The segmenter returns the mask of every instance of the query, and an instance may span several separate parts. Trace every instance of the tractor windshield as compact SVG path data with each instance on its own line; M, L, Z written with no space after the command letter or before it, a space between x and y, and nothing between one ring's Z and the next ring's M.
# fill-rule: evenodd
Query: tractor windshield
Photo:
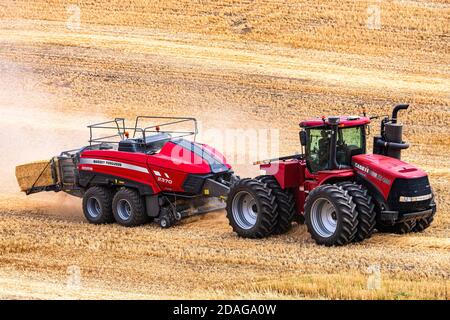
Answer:
M365 126L360 126L358 127L349 127L339 128L338 132L337 141L336 160L339 165L343 165L350 166L352 157L356 155L365 153Z
M323 127L319 128L313 128L307 129L307 136L306 157L308 168L311 172L315 172L330 169L330 152L331 130L328 128ZM351 166L351 158L355 155L365 153L365 129L363 125L358 127L346 127L338 129L336 148L336 158L338 165Z

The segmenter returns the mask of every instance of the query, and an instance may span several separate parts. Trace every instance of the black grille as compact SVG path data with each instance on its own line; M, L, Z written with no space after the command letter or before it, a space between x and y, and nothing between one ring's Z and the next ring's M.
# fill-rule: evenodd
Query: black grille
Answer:
M204 176L190 175L186 178L186 179L183 184L183 188L186 192L190 193L199 194L204 184L205 178Z
M410 197L414 197L431 194L431 189L427 175L425 177L410 179L395 179L390 192L388 199L388 203L391 210L402 212L413 212L425 210L430 207L431 199L423 201L409 202L399 202L399 198L402 196Z

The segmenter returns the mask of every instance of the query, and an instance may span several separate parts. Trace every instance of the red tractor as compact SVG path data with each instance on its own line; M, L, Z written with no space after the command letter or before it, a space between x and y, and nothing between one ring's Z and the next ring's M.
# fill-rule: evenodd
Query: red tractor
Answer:
M63 191L71 195L83 198L83 209L86 219L93 224L102 224L114 222L129 227L141 225L151 220L159 223L161 227L167 228L186 217L225 208L224 201L232 184L238 179L221 154L210 146L194 142L197 131L197 121L193 118L155 117L141 116L136 119L135 127L127 128L124 119L118 118L112 121L90 125L90 145L80 149L64 152L58 157L53 158L44 170L52 170L53 184L41 186L34 186L41 176L37 177L35 184L25 192L29 194L45 191ZM152 125L144 127L140 123L152 121ZM186 140L185 136L194 136L194 141ZM189 128L175 129L179 126Z
M304 154L257 162L267 174L253 179L242 179L232 186L227 199L227 216L234 231L240 236L247 238L260 238L288 232L294 219L301 223L305 222L312 237L318 244L329 246L338 246L369 238L375 229L381 232L405 233L422 231L430 225L436 212L436 206L427 174L419 168L400 160L401 150L408 148L408 144L402 141L402 125L396 121L399 110L407 109L409 105L399 105L394 108L391 118L385 117L381 122L381 135L374 137L373 154L366 154L366 138L369 133L371 118L365 116L323 117L301 122L300 140Z

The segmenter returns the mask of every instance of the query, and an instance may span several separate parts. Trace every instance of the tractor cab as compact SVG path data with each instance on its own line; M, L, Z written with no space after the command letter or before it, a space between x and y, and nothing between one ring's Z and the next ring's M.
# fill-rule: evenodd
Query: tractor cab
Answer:
M320 171L351 168L351 160L353 156L366 153L366 128L370 121L369 117L349 116L343 117L327 117L317 118L301 122L299 126L303 129L300 133L301 143L305 148L305 157L308 170L313 173Z

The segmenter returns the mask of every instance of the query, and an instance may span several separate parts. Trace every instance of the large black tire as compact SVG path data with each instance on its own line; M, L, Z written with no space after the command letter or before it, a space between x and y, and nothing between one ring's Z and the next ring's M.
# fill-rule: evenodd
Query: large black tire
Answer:
M235 184L231 189L227 201L227 217L234 232L240 236L246 238L262 238L270 236L273 232L277 223L277 205L275 196L272 190L260 181L253 179L242 179ZM254 220L249 219L254 216ZM245 212L251 212L246 215Z
M358 214L356 206L348 192L341 187L334 185L322 185L311 191L306 200L305 207L305 212L306 224L309 232L317 244L328 246L341 246L349 243L353 241L357 232L358 220ZM325 226L324 220L328 221Z
M123 188L118 191L114 197L112 207L113 205L113 211L114 217L117 223L123 226L128 227L133 227L137 226L142 225L149 221L149 218L146 213L144 202L142 198L137 191L129 188Z
M384 233L405 234L411 232L414 228L416 224L416 220L409 220L411 221L406 221L397 223L391 226L389 225L377 224L376 229L380 232Z
M348 192L356 206L356 209L358 213L358 225L356 234L354 240L355 242L359 242L364 240L370 238L373 233L375 226L376 222L376 218L375 205L373 201L372 197L366 188L361 185L354 182L347 181L336 184L341 187Z
M292 228L292 224L295 214L295 202L294 195L288 190L283 190L274 176L266 175L258 176L256 179L264 184L273 191L275 196L278 209L278 218L277 223L274 229L273 234L283 234L287 232Z
M114 219L112 209L112 201L113 195L112 190L105 187L95 186L88 189L85 193L83 197L83 211L86 218L90 223L95 224L105 224L114 222Z
M426 218L416 220L416 223L412 230L414 232L421 232L428 228L434 220L435 215L436 211L436 205L434 199L434 197L431 201L431 203L433 206L433 210L432 215Z

